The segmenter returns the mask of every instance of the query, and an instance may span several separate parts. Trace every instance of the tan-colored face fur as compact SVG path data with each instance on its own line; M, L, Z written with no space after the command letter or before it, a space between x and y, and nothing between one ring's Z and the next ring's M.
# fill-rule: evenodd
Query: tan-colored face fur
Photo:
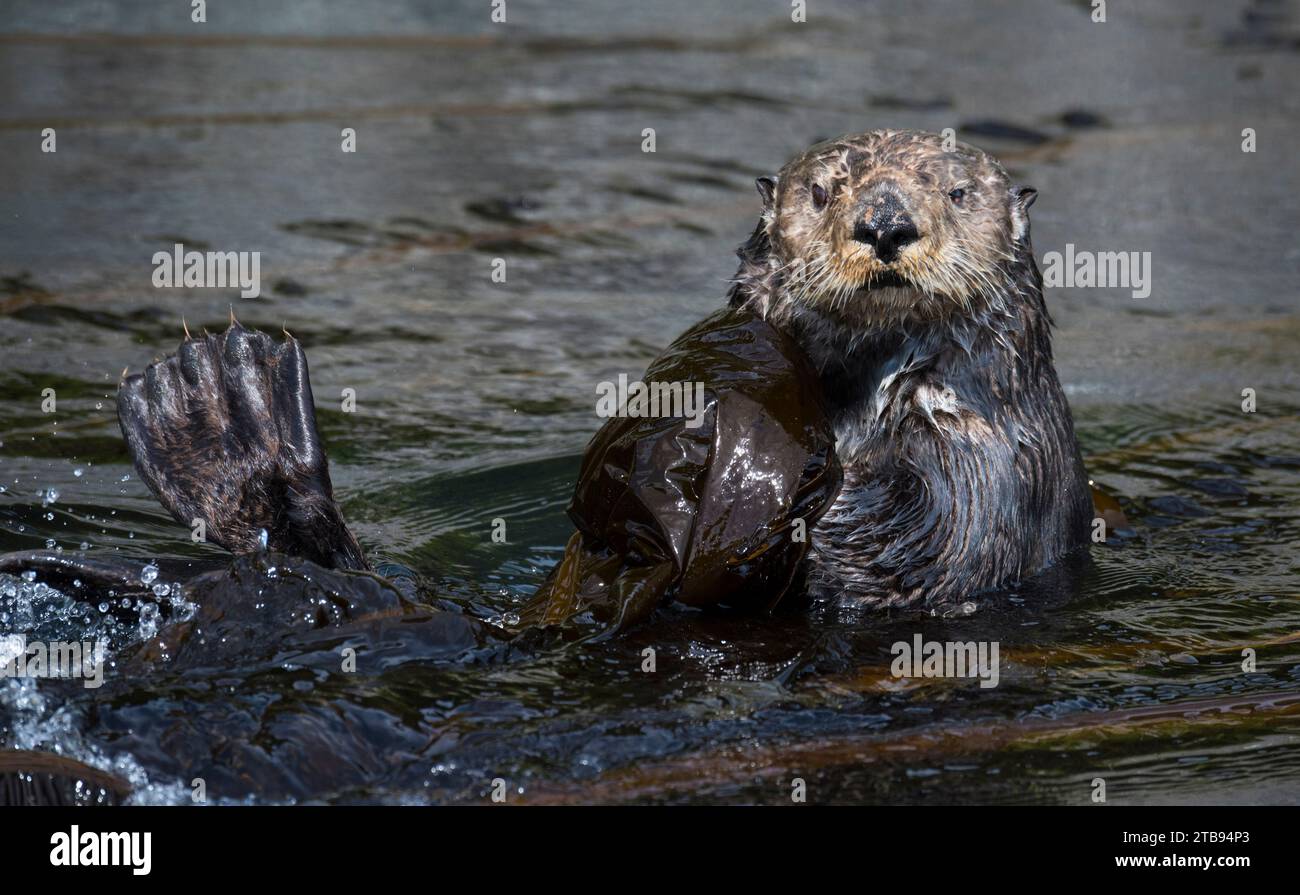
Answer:
M861 325L892 325L912 320L935 319L985 306L1008 288L1007 262L1013 258L1016 241L1028 238L1025 210L1033 200L1034 190L1013 190L1002 165L982 151L962 143L946 151L941 136L915 131L876 131L817 144L781 169L773 191L770 181L759 180L766 204L764 220L785 297L829 311ZM902 232L899 246L877 235Z

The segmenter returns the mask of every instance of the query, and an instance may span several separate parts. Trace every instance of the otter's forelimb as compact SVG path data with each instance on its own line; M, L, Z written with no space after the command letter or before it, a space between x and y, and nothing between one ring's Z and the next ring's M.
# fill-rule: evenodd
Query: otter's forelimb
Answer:
M137 471L163 505L183 524L238 555L261 549L263 530L268 548L333 568L368 569L368 565L333 496L327 458L318 434L306 359L299 343L289 334L279 343L264 333L244 328L233 317L229 327L223 334L184 339L177 353L149 366L144 373L125 377L118 389L118 418Z

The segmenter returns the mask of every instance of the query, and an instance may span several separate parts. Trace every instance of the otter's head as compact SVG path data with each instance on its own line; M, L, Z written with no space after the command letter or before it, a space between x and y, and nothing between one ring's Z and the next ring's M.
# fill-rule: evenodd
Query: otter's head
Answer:
M980 150L964 144L947 145L941 136L915 131L876 131L819 143L783 167L777 176L756 181L765 208L755 233L739 254L743 261L732 300L752 300L763 313L780 313L801 305L819 309L857 327L876 328L975 313L1003 299L1011 286L1013 265L1022 252L1028 257L1028 209L1036 194L1034 189L1013 187L1000 163Z

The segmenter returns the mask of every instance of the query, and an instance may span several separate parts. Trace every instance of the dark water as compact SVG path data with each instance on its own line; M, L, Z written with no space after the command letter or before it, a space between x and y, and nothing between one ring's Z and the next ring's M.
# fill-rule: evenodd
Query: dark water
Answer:
M1058 359L1091 476L1124 505L1136 534L1093 549L1091 567L1027 586L962 618L848 617L791 606L767 619L670 612L620 641L447 647L426 621L378 628L357 622L313 635L295 620L302 605L264 606L256 594L288 592L248 567L245 639L212 646L216 660L178 667L147 657L136 607L104 613L29 582L0 578L0 632L64 640L106 633L119 660L99 692L56 681L0 680L0 745L60 752L130 778L137 801L185 801L197 776L217 801L482 801L501 778L515 801L789 801L792 778L806 780L810 802L1088 802L1100 776L1110 802L1300 801L1300 424L1297 143L1300 11L1284 2L1109 4L1109 22L1091 23L1088 3L812 2L808 23L790 24L784 4L646 3L613 11L600 4L510 3L507 25L494 26L483 3L212 3L207 26L190 25L187 4L5 3L0 25L0 552L42 547L160 565L166 584L229 564L219 549L193 544L136 479L117 429L112 398L119 375L175 348L182 326L222 328L232 302L245 324L292 331L308 350L321 425L346 514L373 558L423 572L444 606L490 621L516 610L557 559L569 529L563 511L583 445L595 429L595 383L640 371L671 338L718 305L758 206L751 182L818 137L882 126L956 128L1042 192L1033 212L1036 250L1151 251L1153 289L1050 289ZM179 241L198 249L261 251L263 295L153 289L151 255ZM1001 684L891 678L889 646L919 633L932 640L994 640L1001 644ZM359 673L338 673L338 649L362 645ZM358 153L339 152L340 128L357 128ZM57 129L57 154L38 151L43 127ZM491 543L492 519L506 519L509 543ZM357 413L340 412L342 389L356 389ZM495 257L508 259L505 285L489 278ZM57 414L41 413L44 388L57 390ZM1256 130L1257 152L1241 152L1243 127ZM645 127L656 128L657 152L640 151ZM1257 411L1242 412L1242 389L1254 389ZM657 671L641 671L645 648L656 650Z

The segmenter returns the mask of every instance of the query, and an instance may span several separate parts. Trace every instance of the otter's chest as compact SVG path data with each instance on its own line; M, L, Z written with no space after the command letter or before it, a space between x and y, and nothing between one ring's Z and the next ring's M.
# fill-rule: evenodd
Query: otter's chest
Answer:
M833 417L844 476L840 493L814 529L809 578L815 588L886 605L943 602L1023 577L1038 570L1078 542L1083 532L1082 472L1063 399L1033 397L1040 411L1023 412L1002 402L996 390L931 375L882 377L873 389L862 392L858 401L839 404Z
M992 447L998 436L986 410L964 398L953 386L942 380L917 378L903 383L886 379L872 392L840 405L833 417L837 452L844 467L883 467L914 457L913 452L919 451L923 454L945 453L951 450L968 451L983 444Z

